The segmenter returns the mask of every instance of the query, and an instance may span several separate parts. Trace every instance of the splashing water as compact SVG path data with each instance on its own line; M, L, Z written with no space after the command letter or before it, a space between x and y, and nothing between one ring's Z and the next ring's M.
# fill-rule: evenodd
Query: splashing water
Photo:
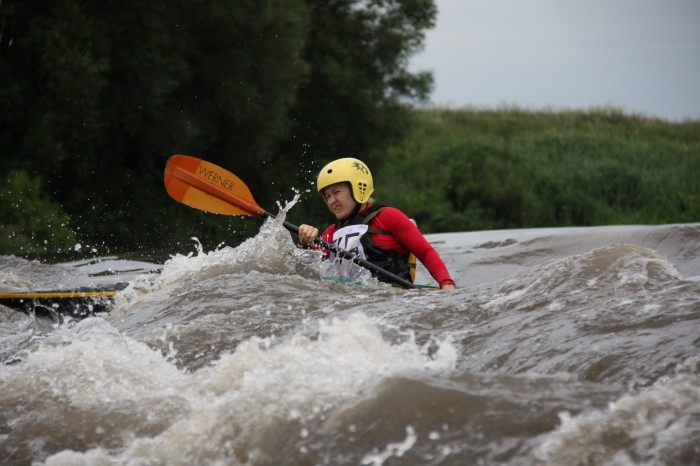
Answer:
M193 254L172 256L158 272L129 277L130 287L119 293L109 315L56 325L44 325L40 319L0 307L0 456L6 464L90 465L201 464L254 465L305 464L321 465L480 464L555 466L568 464L611 465L700 465L700 338L700 225L481 232L427 236L447 263L459 287L455 292L404 290L374 284L350 285L323 280L316 257L295 247L279 216L263 223L258 234L238 246L206 251L197 243ZM2 256L2 284L15 287L90 283L99 266L132 271L132 264L114 259L88 265L49 265ZM428 280L426 270L418 269L418 282ZM296 198L279 212L286 215Z

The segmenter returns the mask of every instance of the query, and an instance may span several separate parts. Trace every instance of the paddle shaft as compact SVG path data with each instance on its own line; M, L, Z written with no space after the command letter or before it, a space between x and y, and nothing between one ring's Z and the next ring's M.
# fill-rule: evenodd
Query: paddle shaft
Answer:
M264 218L277 218L259 206L253 201L246 201L223 187L211 183L192 173L180 167L174 167L171 175L194 187L233 205L245 211L254 216L258 216ZM314 243L334 253L339 257L348 260L390 280L399 285L405 288L417 288L413 283L398 276L372 263L349 251L339 248L333 244L329 243L318 236L314 239ZM299 231L298 227L290 223L285 220L282 225L289 231L297 235Z
M369 270L390 279L397 284L405 288L417 288L413 283L377 266L374 264L349 251L339 248L333 244L326 241L319 237L315 237L314 243L334 253L339 257L348 260ZM299 229L297 226L290 223L285 220L282 225L291 232L298 235ZM275 216L265 211L265 218L271 217L274 218Z

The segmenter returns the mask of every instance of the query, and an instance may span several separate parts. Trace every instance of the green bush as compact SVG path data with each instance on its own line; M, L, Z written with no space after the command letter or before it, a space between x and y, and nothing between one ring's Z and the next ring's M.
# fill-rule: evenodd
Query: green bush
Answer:
M384 202L396 205L418 220L424 232L432 232L534 227L680 223L700 221L700 183L696 180L700 169L700 121L675 123L629 115L613 109L599 109L586 112L529 112L517 109L490 111L432 109L415 111L411 134L405 142L391 148L378 158L384 160L376 169L377 197Z
M64 250L71 248L75 245L76 239L74 234L68 226L69 219L59 206L51 202L44 192L41 179L37 177L31 177L24 171L15 171L6 174L0 196L0 217L2 221L0 228L0 254L39 254Z

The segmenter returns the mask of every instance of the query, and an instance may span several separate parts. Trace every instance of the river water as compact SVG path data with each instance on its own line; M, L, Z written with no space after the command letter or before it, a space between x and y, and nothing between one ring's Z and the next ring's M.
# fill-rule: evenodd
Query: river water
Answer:
M7 465L562 465L700 465L700 224L498 231L428 235L460 286L456 291L405 291L370 281L361 286L325 280L313 252L297 250L278 221L271 220L239 247L210 250L196 246L159 265L110 257L62 264L47 264L9 256L0 257L0 292L130 283L117 296L109 314L61 323L0 307L0 463ZM419 267L418 283L431 283L430 277Z

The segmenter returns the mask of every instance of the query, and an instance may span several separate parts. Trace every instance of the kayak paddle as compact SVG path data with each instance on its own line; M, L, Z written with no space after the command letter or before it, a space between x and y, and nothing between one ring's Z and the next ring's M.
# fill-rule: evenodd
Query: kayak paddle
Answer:
M169 195L175 200L196 209L224 215L239 215L260 217L265 219L276 217L256 204L249 189L241 179L234 174L214 164L194 157L183 155L174 155L169 158L164 171L164 184ZM318 237L313 242L333 252L339 257L346 259L388 279L405 288L417 288L414 284L348 251L346 251ZM299 228L285 220L282 225L291 232L298 235Z

